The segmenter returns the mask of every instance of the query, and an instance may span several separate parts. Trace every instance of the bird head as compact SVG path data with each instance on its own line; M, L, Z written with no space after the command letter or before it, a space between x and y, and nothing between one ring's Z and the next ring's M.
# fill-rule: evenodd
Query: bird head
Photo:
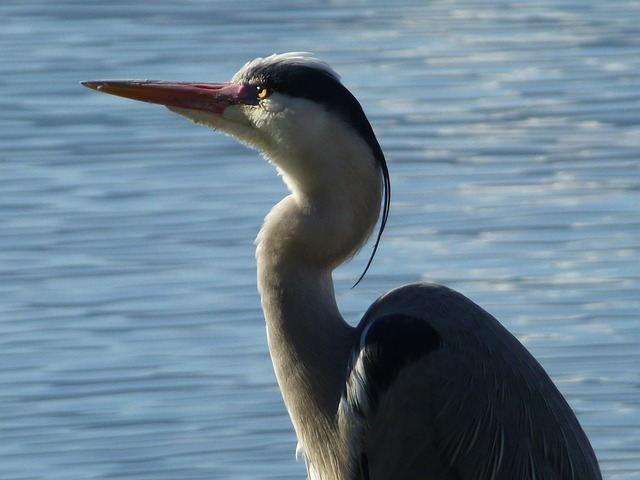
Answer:
M341 189L347 191L362 185L363 193L353 196L366 202L368 198L379 198L379 192L365 192L364 177L379 179L382 174L384 190L383 217L374 252L385 224L389 206L389 179L385 158L370 124L357 100L341 82L336 72L327 64L309 55L300 53L285 53L256 59L247 63L226 83L197 83L144 80L116 80L81 82L84 86L106 93L165 106L174 112L196 122L227 133L247 145L261 151L268 160L276 165L291 190L309 195L322 191Z
M146 102L164 105L175 113L233 136L243 143L260 151L285 172L303 167L292 163L298 158L314 159L310 152L326 151L331 141L339 138L338 131L348 131L353 133L352 137L365 142L372 157L384 162L382 151L358 101L341 83L339 77L329 65L311 56L300 53L286 53L253 60L244 65L228 83L198 83L145 80L114 80L81 82L84 86L106 93ZM306 164L303 168L313 170L313 165Z

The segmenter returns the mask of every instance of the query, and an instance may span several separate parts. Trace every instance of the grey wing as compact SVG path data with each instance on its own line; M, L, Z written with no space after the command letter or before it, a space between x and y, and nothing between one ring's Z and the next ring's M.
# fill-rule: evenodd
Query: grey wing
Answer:
M571 409L543 369L521 344L489 314L462 295L444 287L422 284L406 286L391 292L370 307L361 324L361 342L354 356L339 414L354 467L354 479L377 480L479 480L601 480L601 474L591 446Z

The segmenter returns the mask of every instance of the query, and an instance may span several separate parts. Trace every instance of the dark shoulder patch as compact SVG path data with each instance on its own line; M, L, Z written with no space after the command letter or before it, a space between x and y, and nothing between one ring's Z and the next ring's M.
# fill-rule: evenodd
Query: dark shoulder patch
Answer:
M392 314L373 318L368 323L365 315L365 325L361 331L359 344L354 349L347 374L345 388L339 407L339 417L348 420L347 430L355 444L353 461L354 479L369 480L368 459L362 443L367 429L376 416L381 399L397 377L400 371L407 366L424 358L441 347L442 340L438 332L425 320L403 314Z
M362 345L364 366L371 386L380 391L387 389L402 367L416 361L437 349L441 346L441 336L427 321L403 314L395 314L381 317L373 321L365 330Z

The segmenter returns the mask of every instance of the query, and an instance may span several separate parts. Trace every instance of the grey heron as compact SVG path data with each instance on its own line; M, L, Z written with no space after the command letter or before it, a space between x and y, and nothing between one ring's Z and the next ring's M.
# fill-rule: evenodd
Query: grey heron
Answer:
M256 241L258 287L267 327L268 344L277 380L305 459L309 480L581 480L602 479L592 446L569 405L539 363L493 316L458 292L439 285L423 283L400 286L376 300L356 327L349 326L336 306L332 271L359 251L374 231L378 218L382 216L369 266L389 213L390 183L385 157L360 104L327 64L307 54L287 53L251 60L227 83L196 83L153 81L90 81L82 85L102 92L161 105L193 121L217 129L260 151L277 169L291 192L268 213Z

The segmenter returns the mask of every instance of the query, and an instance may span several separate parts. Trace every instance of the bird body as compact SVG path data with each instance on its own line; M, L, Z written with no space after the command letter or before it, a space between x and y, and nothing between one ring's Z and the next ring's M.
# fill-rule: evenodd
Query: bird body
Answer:
M537 361L495 318L461 294L443 286L431 284L413 284L395 289L374 303L363 319L363 325L380 325L378 335L365 337L354 371L364 365L368 395L356 395L357 399L374 399L369 432L378 432L366 440L364 451L368 452L369 468L381 475L370 478L501 479L600 479L597 462L586 437L569 406ZM390 385L370 380L390 365L395 367ZM409 359L394 353L400 346L411 355ZM391 466L384 458L402 458L403 462ZM359 405L347 396L345 403ZM412 412L400 417L396 412ZM402 452L391 451L401 445Z
M591 445L566 401L537 361L497 320L461 294L434 284L414 284L395 289L374 302L356 328L349 325L340 314L335 299L332 271L359 251L370 236L382 210L382 218L373 252L384 228L389 206L389 179L384 155L359 104L328 65L310 56L293 53L257 59L246 64L227 84L197 84L140 81L85 82L86 86L112 94L163 105L192 120L226 132L259 151L276 167L291 192L269 212L256 240L257 277L267 329L267 339L276 376L312 480L597 480L602 478Z

